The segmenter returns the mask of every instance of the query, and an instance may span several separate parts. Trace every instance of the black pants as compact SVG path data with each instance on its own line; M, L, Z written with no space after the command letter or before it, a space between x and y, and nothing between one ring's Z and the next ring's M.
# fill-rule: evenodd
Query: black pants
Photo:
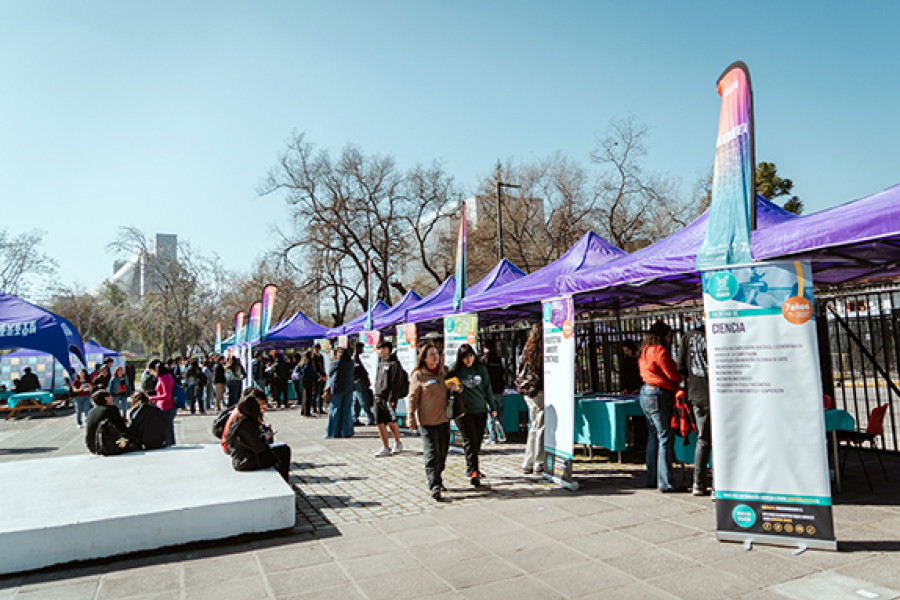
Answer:
M456 424L463 438L465 455L467 467L467 474L470 478L476 473L480 473L479 464L479 455L484 435L487 418L487 413L468 413L456 420Z
M325 403L322 397L323 392L325 387L325 382L320 380L315 383L315 411L319 413L324 413L324 405Z
M271 447L271 452L264 453L260 455L260 464L261 468L275 467L284 480L288 482L291 459L291 450L289 446L281 444L277 445Z
M302 415L307 416L311 416L312 412L315 408L315 401L317 384L314 382L310 382L304 385L303 393Z
M297 406L301 406L302 402L303 387L299 380L292 380L292 384L295 394L295 403Z
M709 408L693 405L692 408L698 433L698 437L695 450L694 473L694 485L706 487L708 480L708 467L711 451L711 429Z
M429 490L433 491L443 486L442 473L445 467L447 455L449 450L450 427L449 422L438 425L420 425L422 438L425 469Z
M279 408L288 408L287 389L287 384L283 381L273 379L270 386L270 389L273 400Z

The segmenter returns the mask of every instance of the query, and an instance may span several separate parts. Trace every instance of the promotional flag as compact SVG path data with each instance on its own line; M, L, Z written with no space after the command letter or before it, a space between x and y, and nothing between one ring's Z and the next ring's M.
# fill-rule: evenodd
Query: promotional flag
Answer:
M464 297L467 284L466 281L466 206L463 202L462 209L462 216L458 236L455 279L455 290L453 302L453 308L454 312L459 311Z
M746 65L739 61L729 66L717 81L717 90L722 100L719 122L707 233L696 260L697 269L702 269L751 262L750 230L755 227L755 166L753 100L749 71Z
M373 275L371 258L369 258L367 262L368 269L367 280L367 284L368 304L366 316L365 329L367 330L371 330L373 326L372 319L373 297L372 282Z
M246 341L251 341L256 339L259 337L261 320L262 304L261 302L255 302L251 307L249 314L249 319L247 339Z
M215 353L220 355L221 351L222 342L221 331L221 322L217 322L216 326L215 341Z
M238 346L243 343L245 313L242 311L237 311L235 319L235 345Z
M260 340L264 342L268 330L271 326L272 317L274 312L274 307L277 290L277 286L270 284L264 287L262 294L262 309L260 331Z

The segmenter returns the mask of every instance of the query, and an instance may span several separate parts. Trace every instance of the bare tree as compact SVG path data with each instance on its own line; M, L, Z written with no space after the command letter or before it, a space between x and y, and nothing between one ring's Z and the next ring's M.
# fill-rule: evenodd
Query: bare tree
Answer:
M41 246L43 239L43 232L36 230L28 231L15 236L11 234L4 228L0 233L0 289L10 294L27 295L35 283L35 279L48 278L56 272L57 262L41 251Z

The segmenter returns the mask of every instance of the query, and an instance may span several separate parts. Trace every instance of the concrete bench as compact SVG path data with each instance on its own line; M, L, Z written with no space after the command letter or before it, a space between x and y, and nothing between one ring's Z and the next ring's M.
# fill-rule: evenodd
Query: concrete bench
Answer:
M273 469L251 472L235 472L219 445L194 445L108 457L81 455L0 463L0 478L4 489L0 510L0 574L26 571L67 562L113 556L126 553L238 535L289 528L295 525L295 493Z

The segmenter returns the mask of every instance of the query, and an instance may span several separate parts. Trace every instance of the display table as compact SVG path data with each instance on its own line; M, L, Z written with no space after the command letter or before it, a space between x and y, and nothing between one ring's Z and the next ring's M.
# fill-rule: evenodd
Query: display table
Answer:
M53 414L53 405L54 397L51 392L36 391L9 395L7 399L7 404L5 409L9 414L5 417L8 420L19 413L25 410L36 408L40 410L42 414Z
M619 396L575 396L575 429L574 442L589 447L602 447L618 453L618 459L621 463L621 452L626 448L626 428L628 416L643 416L637 395Z

